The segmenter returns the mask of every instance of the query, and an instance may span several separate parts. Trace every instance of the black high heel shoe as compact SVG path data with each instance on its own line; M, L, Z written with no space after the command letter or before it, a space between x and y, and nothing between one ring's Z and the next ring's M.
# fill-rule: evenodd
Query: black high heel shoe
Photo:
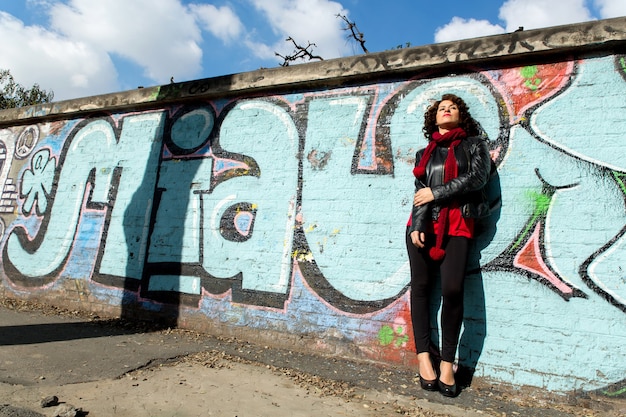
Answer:
M428 380L424 379L421 375L419 375L419 379L421 388L427 391L438 391L439 389L437 385L437 379L432 380Z
M456 381L453 385L449 385L444 383L440 380L438 380L438 387L440 392L443 396L452 398L457 396L458 395L458 391L456 383Z
M421 388L427 391L438 391L437 380L437 375L435 371L435 368L431 368L435 374L435 379L430 380L424 379L419 371L419 366L418 368L418 374ZM429 361L428 366L432 366L432 360L429 354ZM423 367L426 364L422 364Z

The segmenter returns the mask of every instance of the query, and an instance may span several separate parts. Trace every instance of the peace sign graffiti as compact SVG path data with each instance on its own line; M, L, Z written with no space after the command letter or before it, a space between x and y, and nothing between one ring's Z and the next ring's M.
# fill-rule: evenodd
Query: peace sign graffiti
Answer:
M39 138L39 129L35 126L29 126L22 132L16 141L15 148L15 155L18 159L22 159L29 155L32 151L37 143Z

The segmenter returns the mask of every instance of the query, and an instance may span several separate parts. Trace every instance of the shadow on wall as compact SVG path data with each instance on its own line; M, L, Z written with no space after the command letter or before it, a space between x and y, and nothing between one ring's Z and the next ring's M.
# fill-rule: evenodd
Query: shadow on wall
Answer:
M497 223L500 217L500 204L501 192L499 175L494 165L490 180L486 187L488 200L491 208L490 215L484 218L476 220L475 227L476 236L470 246L468 258L467 273L464 285L464 313L462 333L460 337L458 349L458 369L456 373L457 384L462 387L467 387L471 385L478 361L481 356L487 332L485 298L481 265L481 251L489 246L495 235ZM436 279L433 287L430 304L431 329L433 333L431 337L431 355L439 362L440 358L440 346L434 342L439 341L441 337L437 323L441 306L441 279Z
M496 233L497 225L501 212L501 186L498 171L493 168L490 180L486 186L487 198L490 203L491 213L488 217L476 220L476 236L470 249L468 260L468 273L465 283L465 296L463 330L460 339L458 351L459 359L458 381L463 386L470 386L478 361L482 353L487 332L486 317L485 297L481 267L481 251L490 245Z
M126 272L124 280L124 290L121 302L121 319L129 321L151 321L156 328L172 328L177 326L179 311L179 297L176 284L172 282L171 291L161 300L160 311L147 311L143 307L141 294L146 291L150 281L149 273L147 268L150 248L150 238L161 196L164 191L158 184L158 172L152 172L160 169L162 149L163 144L162 140L153 140L150 149L145 151L150 155L145 165L144 176L132 196L124 212L123 225L126 244ZM174 234L169 244L171 248L182 250L182 242L174 240L179 234ZM182 223L177 225L172 221L171 228L183 227ZM180 178L181 185L187 178ZM125 173L121 172L122 182ZM122 194L117 198L125 198Z
M194 153L211 142L212 133L204 131L207 120L197 115L189 117L195 108L204 108L206 103L199 102L181 107L175 113L164 112L163 137L152 142L149 161L141 184L134 193L124 215L124 231L127 247L133 247L138 242L143 242L144 253L127 253L128 258L121 317L130 320L142 319L152 321L160 328L177 327L181 306L197 304L202 292L198 288L203 272L202 261L190 262L185 259L185 219L203 214L191 211L192 198L203 199L199 193L190 191L196 175L202 164L202 158L194 158ZM229 91L232 84L232 75L183 83L173 83L161 86L156 101L165 101L218 91ZM171 155L164 161L163 156L165 147ZM137 262L143 262L139 273L136 266ZM202 241L199 248L202 252Z
M209 143L212 149L213 129L205 130L207 125L214 123L215 114L205 115L205 102L196 102L181 107L171 113L165 111L161 140L153 140L150 155L141 185L135 190L124 214L123 226L127 247L138 247L137 242L143 242L139 247L146 250L127 253L127 267L122 304L122 318L147 320L165 328L177 327L182 305L197 305L202 296L203 277L205 272L202 265L202 238L199 243L200 258L189 261L190 253L184 254L184 248L190 246L190 242L185 242L185 220L203 215L193 198L202 199L203 190L191 191L198 172L204 159L193 155ZM161 86L157 97L158 101L177 99L219 90L229 90L232 83L232 75L184 83L174 83ZM212 178L212 172L199 173L204 178ZM163 159L165 148L169 156ZM142 263L141 268L137 268L137 263Z
M191 199L199 196L191 193L190 187L201 165L201 160L185 157L195 151L198 146L186 146L189 132L184 129L176 129L177 135L173 138L174 126L187 109L183 109L175 114L165 117L162 128L163 136L159 135L152 143L143 179L140 185L134 192L124 214L123 225L127 247L132 249L127 251L127 266L121 315L121 319L148 321L157 328L177 328L181 305L185 302L185 277L195 274L184 270L184 253L185 219L200 213L190 213ZM163 160L164 146L176 156ZM158 217L158 232L156 238L154 233ZM140 250L133 251L132 247Z

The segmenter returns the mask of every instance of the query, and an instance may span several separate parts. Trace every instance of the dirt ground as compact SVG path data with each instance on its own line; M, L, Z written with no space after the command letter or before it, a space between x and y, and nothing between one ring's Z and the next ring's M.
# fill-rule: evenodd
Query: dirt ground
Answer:
M0 417L70 416L74 415L94 417L180 417L203 416L245 417L352 416L475 417L479 416L614 417L626 415L626 401L609 401L605 398L549 399L509 392L476 384L464 390L458 398L450 399L420 389L414 374L408 371L278 350L230 339L218 339L188 331L167 329L154 332L105 333L100 337L91 337L91 341L113 355L108 360L112 367L118 356L112 351L135 345L145 347L155 340L163 345L153 344L154 352L162 352L164 347L191 342L199 347L198 351L180 355L168 352L160 357L150 357L150 352L133 349L134 354L143 356L143 364L129 366L111 374L103 370L78 374L91 362L81 359L79 350L86 337L81 336L64 344L42 343L31 339L28 344L0 344ZM29 326L5 326L5 330L33 328L32 319L39 323L52 316L57 327L65 322L67 315L72 325L78 325L76 313L43 306L4 300L3 307L29 315ZM73 379L55 380L52 374L38 378L26 370L27 363L38 364L38 359L51 357L50 349L63 350L56 353L74 363ZM12 380L5 373L15 373L14 369L22 369L23 380ZM42 398L59 398L49 407L42 408ZM12 348L24 353L22 368L13 363L20 356ZM112 325L92 320L100 328ZM63 406L75 414L61 414ZM70 364L59 368L66 373ZM39 332L46 328L35 327ZM65 330L76 332L73 327Z
M256 364L243 363L220 355L214 352L208 352L181 359L173 364L166 364L130 372L121 378L53 387L12 386L0 385L0 396L11 399L11 406L35 411L43 398L54 395L63 403L70 404L94 417L107 416L142 417L235 416L239 417L264 416L284 417L291 416L418 416L483 416L496 414L469 412L458 407L423 403L423 409L415 399L371 391L353 390L346 386L329 386L318 381L308 381L284 371L280 371ZM48 417L57 407L37 410Z

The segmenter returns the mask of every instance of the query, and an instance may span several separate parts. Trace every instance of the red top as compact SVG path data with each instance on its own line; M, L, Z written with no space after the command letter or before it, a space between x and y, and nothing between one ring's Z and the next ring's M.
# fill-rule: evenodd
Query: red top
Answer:
M449 208L447 229L444 234L444 235L465 237L470 239L473 238L474 232L474 219L467 219L462 216L461 211L457 203L455 203ZM435 234L438 234L438 222L433 221L433 230Z
M472 239L474 235L474 219L470 218L467 219L462 216L458 203L453 203L450 207L448 213L448 227L444 234L451 236L458 236ZM439 226L437 221L433 220L429 226L424 232L433 234L437 234L439 232L438 228ZM407 226L411 226L412 222L412 218L410 215Z

